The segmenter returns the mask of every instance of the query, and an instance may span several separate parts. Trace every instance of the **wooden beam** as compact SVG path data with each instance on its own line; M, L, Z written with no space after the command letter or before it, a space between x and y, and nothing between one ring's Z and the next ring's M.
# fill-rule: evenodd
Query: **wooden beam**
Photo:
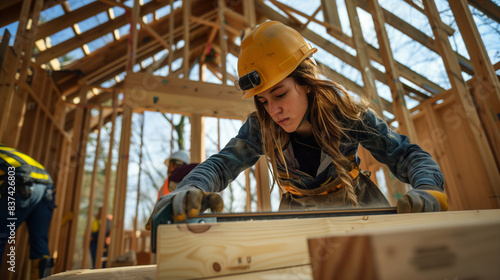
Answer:
M342 30L337 6L336 1L321 0L321 6L323 13L324 21L329 24L335 26L340 30ZM327 32L330 33L328 29L327 27Z
M99 121L97 136L94 155L94 160L91 178L90 185L90 190L88 204L87 218L85 230L84 232L83 253L81 268L87 268L89 253L90 244L91 240L92 228L93 227L92 223L94 216L94 205L96 189L96 184L98 167L99 157L101 142L101 129L103 125L103 110L104 109L100 108L98 117ZM106 220L101 220L100 228L106 227Z
M500 6L492 1L490 0L468 0L468 3L483 13L488 17L492 19L498 23L500 23Z
M111 241L108 252L108 262L114 261L121 254L123 249L122 244L123 239L125 206L128 178L127 180L131 139L132 117L133 111L129 104L127 95L125 93L125 98L122 116L122 124L118 160L118 164L116 170L115 194L113 206L113 219L111 223L110 236L111 234Z
M487 135L482 126L481 121L476 110L475 104L460 73L460 67L455 56L452 56L452 49L447 35L442 28L441 20L435 3L431 0L424 0L424 6L441 54L453 90L461 104L469 122L472 133L480 152L483 163L488 175L489 180L492 186L497 186L500 181L500 175L493 151L487 139ZM500 200L498 193L496 188L497 196L497 200Z
M399 125L399 132L406 135L412 143L417 143L417 135L407 108L402 84L400 80L400 75L393 57L389 39L385 27L385 19L383 15L381 7L379 5L378 0L368 0L379 44L379 50L383 60L388 84L391 90L395 115Z
M108 151L108 155L105 168L105 181L103 195L103 202L100 220L107 222L107 215L109 207L109 199L111 179L111 172L113 163L113 151L115 134L117 113L118 93L114 90L112 97L112 103L113 111L111 119L111 129L110 134ZM102 267L102 261L101 261L103 254L105 241L106 227L101 226L98 234L98 238L96 256L96 261L94 267L98 269Z
M364 86L364 95L370 102L374 104L375 108L375 112L380 116L382 115L382 110L380 106L381 103L380 100L375 83L375 79L372 72L372 67L367 52L367 45L364 40L362 31L361 26L356 8L355 2L351 1L346 1L346 7L352 31L355 48L358 67L356 67L360 70L362 77Z
M124 14L103 24L89 30L59 44L37 54L37 63L41 64L46 63L52 59L62 56L72 50L112 32L116 29L129 23L128 15ZM158 3L155 1L151 1L141 7L140 16L144 16L164 6L164 4Z
M189 114L196 112L204 116L210 116L239 119L244 119L255 109L251 100L241 100L241 94L237 92L234 86L223 85L173 78L168 78L155 76L145 73L129 73L125 85L125 95L130 96L129 102L135 111L150 110L157 110L183 114Z

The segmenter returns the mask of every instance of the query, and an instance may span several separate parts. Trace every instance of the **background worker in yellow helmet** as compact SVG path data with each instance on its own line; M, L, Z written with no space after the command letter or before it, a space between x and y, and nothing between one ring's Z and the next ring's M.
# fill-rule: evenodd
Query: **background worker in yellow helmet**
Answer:
M389 205L382 193L359 168L358 148L361 144L379 161L387 165L393 174L402 181L414 187L398 201L397 208L399 213L447 210L447 196L443 193L444 177L436 161L418 146L409 142L408 138L391 130L384 121L365 105L354 101L339 83L325 79L312 57L317 50L307 43L297 31L276 21L268 21L258 26L242 40L238 63L238 79L235 83L236 87L244 93L243 98L253 98L256 111L249 116L237 135L228 142L225 148L199 165L180 183L174 192L161 198L155 208L151 218L171 201L174 219L179 221L194 216L208 208L214 211L222 210L222 201L214 193L221 191L244 170L257 162L262 154L268 158L274 179L282 191L280 210L317 208L385 207Z
M22 223L26 222L29 234L31 268L30 279L44 278L50 275L50 271L53 265L53 261L50 257L48 245L48 233L54 207L54 189L51 177L42 165L30 157L12 148L0 144L0 220L3 225L0 229L0 259L2 265L6 265L10 268L14 266L17 274L22 260L17 258L15 248L19 246L20 240L15 240L15 231ZM1 258L6 250L6 260Z

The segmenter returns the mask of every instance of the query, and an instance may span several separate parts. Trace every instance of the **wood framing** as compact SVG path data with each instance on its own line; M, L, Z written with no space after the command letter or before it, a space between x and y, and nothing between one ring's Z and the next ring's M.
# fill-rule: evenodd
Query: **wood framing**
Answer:
M451 85L455 93L461 102L473 134L475 139L491 184L495 187L496 197L500 202L500 190L498 184L500 181L500 170L495 160L494 150L488 142L486 133L482 125L476 109L475 103L467 89L467 87L461 75L460 68L456 57L452 56L452 49L449 41L443 29L439 14L434 2L430 0L423 0L425 9L443 59Z

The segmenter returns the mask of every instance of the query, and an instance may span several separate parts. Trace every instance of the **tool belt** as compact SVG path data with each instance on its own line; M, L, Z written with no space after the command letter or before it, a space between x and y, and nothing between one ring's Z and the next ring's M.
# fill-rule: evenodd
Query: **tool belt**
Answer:
M283 211L301 209L339 209L352 208L352 206L346 203L341 191L337 191L345 185L340 178L336 179L315 189L300 189L294 186L282 186L285 190L292 189L295 191L287 191L282 195L279 210ZM380 190L370 178L370 171L365 171L359 172L359 169L353 169L349 174L354 175L354 189L360 207L365 208L375 208L390 207L390 204Z

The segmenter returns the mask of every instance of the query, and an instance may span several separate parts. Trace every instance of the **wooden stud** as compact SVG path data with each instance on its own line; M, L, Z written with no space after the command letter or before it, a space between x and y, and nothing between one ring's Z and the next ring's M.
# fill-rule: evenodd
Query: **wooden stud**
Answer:
M101 130L103 123L103 111L101 107L99 110L99 123L95 148L93 168L91 177L89 199L87 217L86 225L84 234L83 251L83 255L82 259L81 268L87 268L88 260L88 255L90 246L90 242L92 230L92 223L94 216L94 208L95 194L99 157L101 142ZM105 228L105 220L101 221Z
M111 118L111 127L109 144L108 151L107 163L105 169L105 182L103 196L103 202L100 220L107 222L107 215L109 207L108 206L110 190L112 165L113 165L113 154L115 134L118 99L118 94L115 89L112 95L112 100L113 112ZM98 234L98 239L96 255L96 261L94 267L98 269L102 267L102 261L99 261L102 259L105 240L106 227L100 227L100 230Z
M189 79L189 63L190 52L189 54L190 46L190 23L189 19L191 15L191 0L182 0L183 16L183 21L184 35L183 33L184 44L183 51L184 49L183 60L183 78L185 79Z
M379 51L383 60L388 84L391 90L395 115L399 125L398 130L399 128L400 133L405 134L413 144L417 142L417 135L409 114L404 97L404 92L402 84L399 78L399 72L396 66L392 53L388 36L385 27L385 20L383 16L381 8L379 5L378 0L368 0L379 44Z
M329 24L337 27L337 30L342 30L341 25L340 19L337 6L336 1L321 0L321 6L323 13L324 21ZM333 30L329 30L327 27L327 33L333 32Z
M204 121L204 117L200 114L196 114L192 113L190 117L191 129L191 150L190 154L191 158L191 162L198 163L202 163L205 159L205 141L204 137L205 135L204 126L205 128Z
M490 0L468 0L467 2L469 3L477 9L479 10L487 16L492 19L498 23L500 23L500 9L499 5L494 2Z
M108 252L108 261L113 262L122 252L122 244L124 236L123 232L124 228L124 220L125 204L127 189L127 181L129 158L132 121L132 108L130 107L127 94L125 94L125 98L122 115L122 124L120 140L119 155L115 187L115 194L113 206L114 206L113 213L113 219L111 225L111 243Z
M267 212L271 211L270 192L269 173L267 159L265 156L261 156L255 165L255 175L256 179L257 207L257 211L263 211Z
M226 60L227 54L227 38L226 31L228 26L224 17L224 12L226 8L225 5L225 0L218 0L218 13L220 25L219 32L219 41L221 49L220 53L222 68L222 83L223 85L227 85L228 74L227 71L227 64Z
M256 15L255 5L254 1L243 1L243 8L244 16L246 20L249 27L253 29L256 25L257 24Z

